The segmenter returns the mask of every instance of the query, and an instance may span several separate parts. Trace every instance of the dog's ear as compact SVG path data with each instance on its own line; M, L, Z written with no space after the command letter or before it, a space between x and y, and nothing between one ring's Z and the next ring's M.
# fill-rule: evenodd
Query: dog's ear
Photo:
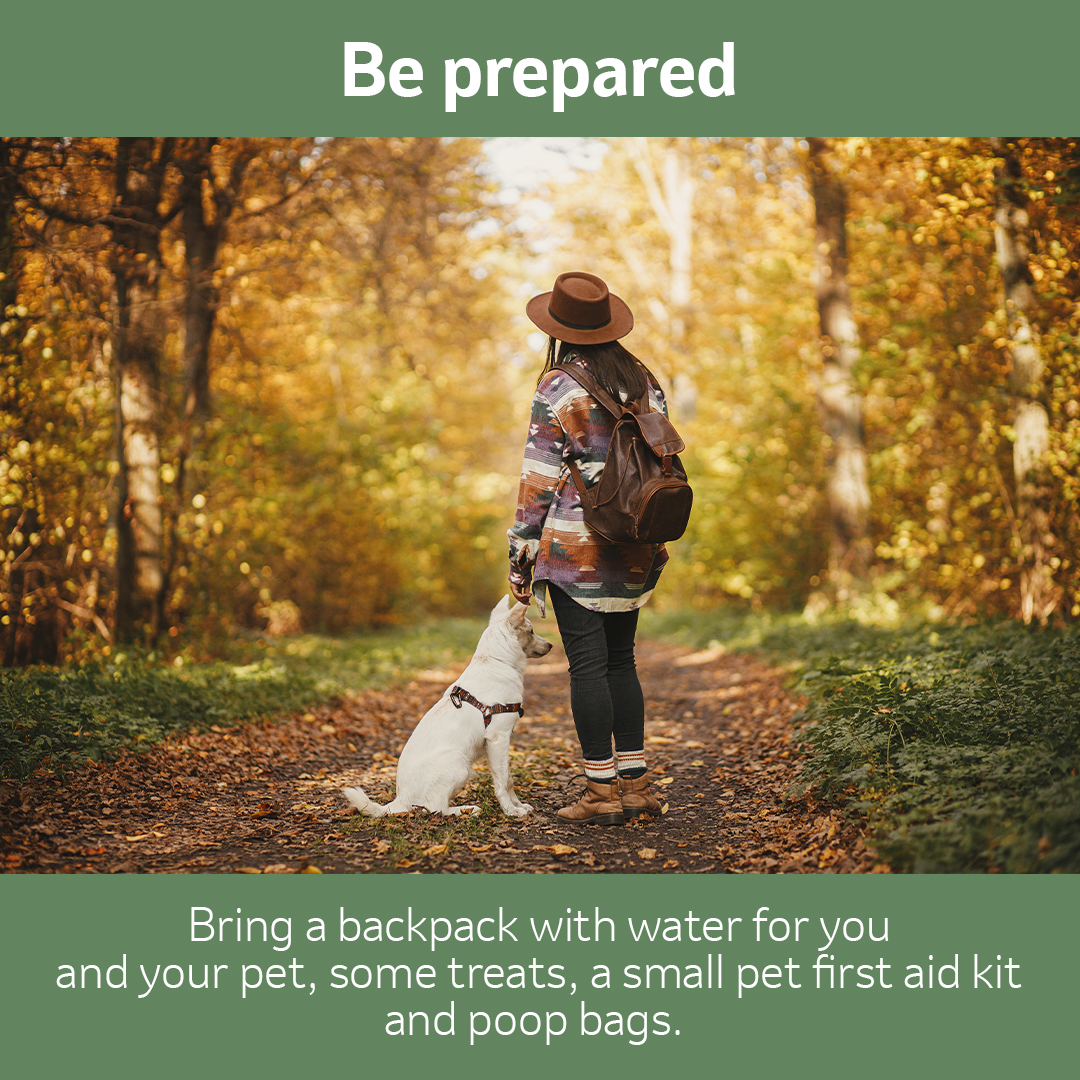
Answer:
M523 623L527 609L527 605L520 603L513 603L510 609L508 620L512 625L520 625Z

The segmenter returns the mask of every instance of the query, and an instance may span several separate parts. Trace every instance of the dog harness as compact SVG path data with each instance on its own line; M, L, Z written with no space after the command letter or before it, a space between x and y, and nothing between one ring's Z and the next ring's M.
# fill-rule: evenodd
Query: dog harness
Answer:
M463 702L470 703L482 713L485 729L490 723L494 714L517 712L520 718L525 714L521 703L488 705L483 704L459 685L455 685L450 694L450 700L456 708L460 709Z

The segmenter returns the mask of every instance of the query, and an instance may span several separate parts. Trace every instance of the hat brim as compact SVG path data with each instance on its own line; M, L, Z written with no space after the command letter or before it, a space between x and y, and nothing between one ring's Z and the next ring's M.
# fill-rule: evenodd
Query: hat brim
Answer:
M553 291L549 291L535 296L527 303L526 312L530 320L541 330L559 340L574 344L597 344L617 340L629 334L634 325L633 315L628 305L617 295L609 292L611 318L608 323L595 329L583 330L570 327L560 322L551 315L548 307Z

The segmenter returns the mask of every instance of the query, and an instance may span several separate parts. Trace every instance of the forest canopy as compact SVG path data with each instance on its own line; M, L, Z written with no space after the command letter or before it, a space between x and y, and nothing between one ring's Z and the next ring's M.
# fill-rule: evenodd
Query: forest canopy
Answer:
M944 620L1000 615L1039 625L1080 616L1078 482L1080 451L1080 142L1054 138L612 139L589 168L517 192L496 174L483 141L462 139L3 138L0 142L0 549L0 646L4 665L86 658L127 639L206 652L235 631L348 630L488 606L505 585L505 530L512 519L528 406L544 352L523 316L524 301L567 268L598 272L635 310L636 330L625 342L666 385L695 493L695 513L658 593L659 601L821 613L835 607L868 619L914 613Z

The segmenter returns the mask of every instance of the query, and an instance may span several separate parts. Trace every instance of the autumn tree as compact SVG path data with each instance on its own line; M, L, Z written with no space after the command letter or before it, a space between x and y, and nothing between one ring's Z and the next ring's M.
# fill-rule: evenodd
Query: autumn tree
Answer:
M830 570L840 599L847 595L844 582L848 577L863 578L869 569L871 550L867 533L870 498L861 399L853 371L860 356L858 329L853 315L848 281L847 202L842 165L832 139L810 137L807 165L814 205L815 239L815 285L820 324L823 367L815 382L823 425L832 443L827 487L831 534Z
M248 218L278 213L307 185L315 170L301 166L302 154L312 147L314 140L223 139L202 137L181 139L174 156L179 178L175 198L182 240L183 267L173 267L175 275L183 277L183 350L174 412L177 420L170 457L170 499L164 500L167 528L162 581L158 596L158 625L164 624L175 574L185 557L178 524L187 496L190 457L198 451L212 411L210 389L212 339L223 297L229 297L228 280L221 272L220 255L232 229L242 228Z
M1002 160L993 173L996 191L994 223L996 254L1001 276L1007 335L1012 362L1013 428L1013 467L1016 496L1016 514L1023 566L1020 575L1021 616L1026 624L1035 619L1044 624L1060 599L1060 590L1055 587L1047 564L1055 541L1050 529L1045 469L1049 440L1049 420L1043 384L1044 367L1035 315L1034 281L1029 264L1029 225L1027 189L1015 144L1001 137L990 140L994 153Z
M670 348L675 357L672 374L676 412L679 417L691 417L695 409L694 385L689 372L689 323L691 318L693 230L694 226L694 188L690 140L685 137L668 139L660 151L661 165L659 173L654 164L654 153L649 139L637 137L627 141L627 148L648 197L649 203L669 242L669 274L663 296L653 298L653 303L663 316Z
M148 626L151 637L157 634L162 586L163 526L160 483L161 452L162 370L164 360L165 322L159 300L162 273L160 244L164 220L160 208L167 171L174 151L174 139L119 138L115 153L115 197L107 218L113 241L112 263L116 295L113 353L117 381L118 493L116 576L117 580L116 625L119 639L134 638L140 626Z
M481 594L487 603L496 584L494 526L514 496L505 451L507 384L493 343L503 314L502 282L488 269L500 246L499 233L471 236L471 228L490 214L487 183L477 174L477 145L469 140L410 139L334 140L311 148L313 182L273 213L264 212L280 198L274 184L253 160L247 178L259 178L221 249L219 279L228 285L228 303L219 304L217 350L211 381L215 404L201 461L192 465L188 504L179 510L178 537L191 556L178 572L170 604L182 622L203 618L254 624L276 612L297 609L304 624L338 629L401 617L401 611L442 610Z
M29 329L26 307L18 303L21 266L18 250L16 197L30 148L23 140L4 138L0 140L0 362L0 395L5 457L5 480L9 480L14 466L16 485L23 469L9 458L22 455L20 449L25 442L18 415L18 357L23 336ZM0 631L5 665L11 665L18 657L39 658L41 645L29 639L41 636L24 623L24 599L34 591L34 582L28 579L34 572L26 566L32 556L30 538L37 534L38 508L20 491L5 491L2 507L6 553L3 625Z
M475 142L467 140L97 140L30 140L30 157L5 203L23 254L3 340L12 400L0 453L0 500L15 513L4 549L4 643L23 642L8 661L83 654L87 631L108 649L109 619L119 616L116 565L124 521L108 507L127 507L127 524L142 525L131 485L141 481L162 521L157 559L157 619L171 637L212 636L243 626L297 625L278 616L297 609L304 625L345 629L420 611L489 603L497 582L497 526L513 504L504 403L510 392L495 344L503 308L504 248ZM127 627L154 629L154 602L148 587ZM48 630L52 644L34 653L28 643ZM123 458L109 448L123 420ZM470 231L487 217L496 229Z
M4 663L55 662L66 641L86 630L107 640L112 636L107 624L112 554L105 554L112 448L111 390L105 357L111 274L94 256L105 227L80 224L83 211L92 216L109 197L97 198L112 182L94 187L101 175L88 161L98 148L55 139L0 139L0 186L4 191L9 244L3 280L5 303L0 333L4 370L0 442L0 504L3 510L3 560L0 564L0 632ZM69 221L47 214L41 206L57 190L66 189Z
M871 527L883 582L903 608L970 617L989 612L1023 619L1023 575L1032 565L1021 535L1015 469L1013 363L995 233L1000 191L994 177L1002 162L988 139L954 137L849 140L847 173L851 246L848 274L865 337L862 380L873 499ZM1043 560L1058 600L1052 618L1080 616L1080 584L1070 551L1077 528L1074 475L1077 442L1075 352L1078 223L1070 208L1068 178L1075 139L1015 139L1028 225L1030 288L1038 300L1027 313L1045 365L1042 400L1048 416L1048 445L1042 477L1054 546Z

